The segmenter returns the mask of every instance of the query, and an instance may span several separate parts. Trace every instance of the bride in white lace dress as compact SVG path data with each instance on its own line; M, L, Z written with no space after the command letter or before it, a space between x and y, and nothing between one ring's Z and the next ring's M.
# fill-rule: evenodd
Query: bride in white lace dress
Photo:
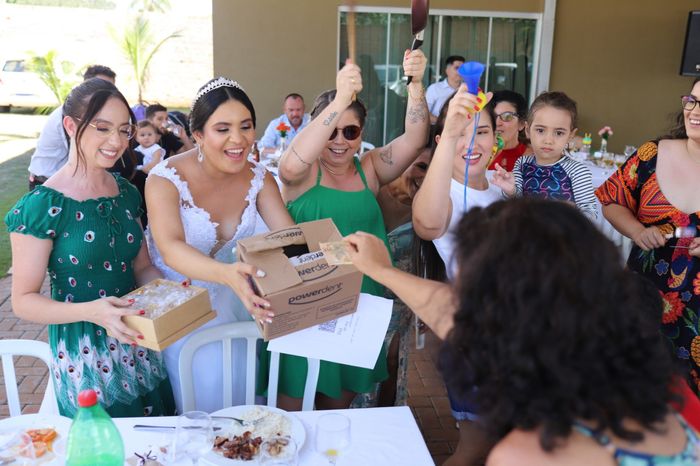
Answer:
M272 230L293 224L280 196L276 182L262 166L248 161L247 157L255 138L255 112L251 101L236 82L218 77L201 88L195 99L190 116L190 128L198 146L194 149L165 160L151 170L146 187L149 227L146 233L152 260L166 278L178 281L192 280L192 284L207 288L217 317L200 329L237 321L272 318L274 314L265 300L255 295L248 281L249 275L265 273L249 265L237 262L233 250L237 240L253 235L260 216ZM197 351L193 363L196 409L211 412L223 407L221 343L211 343ZM191 333L164 350L166 366L173 388L178 411L183 412L178 365L180 350ZM234 374L240 374L234 381L234 405L244 403L245 371L245 346L234 346Z

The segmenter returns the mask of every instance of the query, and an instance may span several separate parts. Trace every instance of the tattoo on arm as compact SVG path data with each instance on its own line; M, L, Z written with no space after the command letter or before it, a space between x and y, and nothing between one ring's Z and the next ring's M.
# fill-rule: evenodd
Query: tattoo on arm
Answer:
M332 112L323 122L323 123L325 126L329 126L336 116L337 116L338 112Z
M407 112L407 119L410 124L422 123L425 122L428 117L428 113L426 105L424 99L417 105L411 105Z
M379 150L379 156L382 161L388 165L393 165L392 154L392 149L391 145L389 145Z

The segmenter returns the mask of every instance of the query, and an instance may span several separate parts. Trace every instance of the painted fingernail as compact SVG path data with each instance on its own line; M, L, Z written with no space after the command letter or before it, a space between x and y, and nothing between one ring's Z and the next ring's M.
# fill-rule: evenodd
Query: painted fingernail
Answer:
M142 335L138 335L137 338L143 340L144 338L144 336Z
M272 306L271 305L269 302L265 302L264 305L264 307L268 308Z
M478 103L482 103L483 101L483 99L479 97L476 98L478 99L476 99Z
M261 325L265 323L264 322L263 319L258 319Z
M258 269L256 272L256 276L261 278L266 276L266 273L262 270Z
M132 347L136 347L137 346L136 342L132 342L131 345Z
M186 280L182 282L181 285L185 287L189 286L189 282Z
M268 323L272 323L272 319L268 318L267 318L264 320Z
M479 111L480 110L479 106L476 105L472 108L476 111Z
M130 303L134 303L135 301L135 299L131 298L127 301Z
M267 315L269 318L274 318L275 316L275 314L271 312L268 312Z
M139 310L139 315L145 315L146 311L144 310Z

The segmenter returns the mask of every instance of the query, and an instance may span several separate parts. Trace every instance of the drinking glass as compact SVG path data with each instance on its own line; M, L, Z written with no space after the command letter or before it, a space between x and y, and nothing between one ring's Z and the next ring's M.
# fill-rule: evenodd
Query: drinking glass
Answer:
M593 155L593 163L597 166L602 166L603 153L599 151L595 151Z
M179 129L176 124L169 120L167 120L164 124L165 129L166 129L174 134L174 135L179 137Z
M627 159L628 156L624 154L616 154L614 158L615 165L619 168L620 167L624 164Z
M602 158L603 166L606 168L611 168L614 166L615 154L610 152L605 152L602 154Z
M319 417L316 426L316 433L315 446L317 451L326 457L330 465L336 465L338 457L349 449L351 442L350 419L343 415L339 414L326 414Z
M624 154L626 157L627 158L628 158L638 149L634 146L630 145L626 145L624 149Z
M260 450L259 464L267 466L297 466L298 462L298 455L296 442L288 436L272 436L262 443Z
M208 413L200 411L189 411L179 416L174 442L174 453L177 454L179 449L184 455L191 459L194 465L198 464L199 459L212 449L214 438L212 420Z

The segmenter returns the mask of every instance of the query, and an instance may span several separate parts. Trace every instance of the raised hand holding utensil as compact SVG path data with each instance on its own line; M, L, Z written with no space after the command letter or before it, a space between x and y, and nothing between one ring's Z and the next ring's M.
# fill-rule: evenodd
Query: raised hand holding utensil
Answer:
M353 64L357 64L356 57L356 39L355 16L355 0L347 0L348 11L347 16L347 28L348 48L349 58ZM352 101L356 101L356 94L353 93Z
M427 23L429 12L429 0L412 0L411 5L411 19L412 33L414 37L411 48L412 51L420 48L423 43L424 33ZM412 83L412 76L408 76L407 80L407 84Z

